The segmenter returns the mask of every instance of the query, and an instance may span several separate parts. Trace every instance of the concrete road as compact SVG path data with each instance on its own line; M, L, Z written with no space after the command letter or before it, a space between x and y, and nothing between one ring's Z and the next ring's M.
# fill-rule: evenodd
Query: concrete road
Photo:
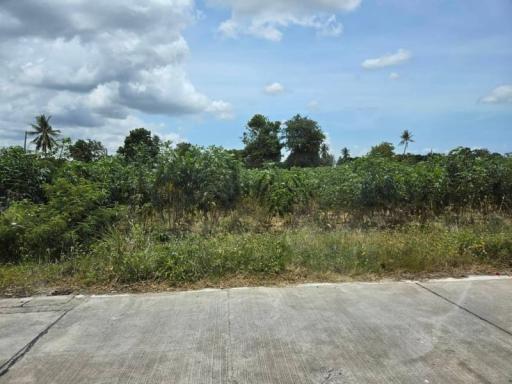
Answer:
M37 298L0 300L0 383L63 383L332 383L512 383L512 278L490 279L450 281L310 285L282 288L250 288L142 295L41 297Z

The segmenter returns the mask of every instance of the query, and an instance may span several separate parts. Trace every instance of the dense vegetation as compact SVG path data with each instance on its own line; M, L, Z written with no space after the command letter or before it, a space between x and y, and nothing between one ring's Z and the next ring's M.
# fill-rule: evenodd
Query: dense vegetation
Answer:
M247 147L241 151L230 151L217 147L204 148L182 143L174 147L142 128L132 131L116 155L108 156L101 143L90 140L57 142L46 117L38 117L37 130L52 132L47 139L36 137L41 150L29 154L21 147L0 148L0 288L4 289L37 279L52 282L71 276L87 284L120 282L163 281L173 285L236 276L287 276L292 272L301 277L332 273L345 274L404 272L440 272L450 268L470 269L479 266L507 268L512 266L512 157L481 150L458 148L447 154L395 155L393 144L383 143L374 147L367 156L353 159L345 148L336 165L323 140L324 136L316 122L298 115L287 122L283 131L278 123L257 114L249 123L243 141ZM402 144L413 142L411 132L403 132ZM286 145L291 155L281 163L281 150Z

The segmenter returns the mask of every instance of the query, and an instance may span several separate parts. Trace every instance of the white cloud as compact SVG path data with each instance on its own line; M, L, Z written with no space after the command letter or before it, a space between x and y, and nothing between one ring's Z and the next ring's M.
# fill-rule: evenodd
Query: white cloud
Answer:
M389 78L392 80L396 80L400 78L400 75L398 73L394 72L392 72L391 74L390 72Z
M512 103L512 84L510 85L501 85L493 89L488 95L481 98L479 102L490 104L501 104Z
M269 95L276 95L281 93L284 92L284 86L278 82L274 82L274 83L269 84L264 87L264 92Z
M233 109L231 104L223 101L215 101L210 104L210 106L205 109L209 112L213 113L215 115L219 118L225 120L233 119L234 118L234 114Z
M36 114L48 113L53 115L53 124L67 135L76 137L88 134L95 137L102 134L109 141L115 141L109 134L127 133L128 125L143 126L142 114L161 114L171 116L190 114L212 113L222 118L232 115L232 107L225 101L211 99L196 89L185 72L184 63L190 50L182 34L183 29L197 18L193 0L147 0L143 4L136 0L113 0L97 2L92 7L88 0L2 0L0 4L0 142L9 144L18 138Z
M236 37L241 34L247 34L273 41L280 41L283 34L282 30L293 25L315 29L320 35L331 36L339 36L343 30L342 24L337 19L337 13L351 11L357 8L363 0L231 0L210 0L209 4L227 7L231 9L231 18L221 23L218 29L220 33L227 37Z
M403 49L399 49L396 53L389 53L383 56L376 58L366 60L361 64L363 68L368 69L377 69L386 67L393 66L403 63L409 60L412 56L411 52Z

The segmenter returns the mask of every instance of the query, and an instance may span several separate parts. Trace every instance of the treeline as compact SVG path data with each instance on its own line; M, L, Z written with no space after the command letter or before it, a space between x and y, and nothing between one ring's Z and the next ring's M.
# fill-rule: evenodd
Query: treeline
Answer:
M337 161L325 141L326 136L316 121L298 114L282 124L280 121L272 121L267 117L257 113L248 122L242 137L243 149L233 149L228 151L248 168L259 168L267 166L296 167L309 167L338 165L354 159L347 147L342 148ZM100 141L79 139L73 144L70 138L57 139L61 132L53 129L50 123L51 116L41 115L36 117L36 123L31 125L33 130L25 133L36 137L31 141L35 145L36 151L46 156L62 159L71 159L79 161L90 162L108 154L106 149ZM137 147L144 147L147 155L154 156L158 153L161 140L158 136L143 128L139 128L132 131L125 139L124 145L117 150L117 154L133 160L138 152ZM401 157L414 161L424 160L426 156L406 154L408 145L414 141L412 133L405 129L400 137L399 145L403 146L404 150ZM369 155L379 155L387 157L395 156L395 148L392 143L384 142L371 148ZM285 148L290 153L282 162L282 152ZM192 144L179 142L178 147L187 148ZM24 150L28 151L26 141Z

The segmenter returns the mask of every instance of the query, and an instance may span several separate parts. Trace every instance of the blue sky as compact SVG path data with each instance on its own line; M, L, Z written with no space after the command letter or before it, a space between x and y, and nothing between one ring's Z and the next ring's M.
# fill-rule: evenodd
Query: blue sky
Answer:
M166 138L189 141L195 144L240 148L244 125L253 114L261 113L274 120L285 120L299 112L318 121L327 134L333 153L347 145L353 154L364 154L371 146L383 141L398 142L401 131L408 129L413 132L415 141L410 148L411 152L445 151L457 146L482 147L501 152L512 152L512 2L508 0L361 0L262 1L252 0L210 0L193 3L186 0L169 0L186 4L182 15L172 9L173 26L168 27L169 20L155 15L155 31L160 23L167 24L165 32L181 48L163 56L159 53L135 69L137 75L127 75L128 70L110 76L110 67L98 64L107 50L98 49L98 58L84 69L75 63L59 63L63 71L73 67L73 73L93 72L95 77L84 75L84 87L78 87L72 75L57 85L51 82L51 59L45 60L38 73L24 71L24 86L45 90L47 102L35 101L38 110L49 110L55 117L55 124L72 137L98 137L114 147L133 124L147 126ZM69 32L69 26L43 36L54 46L61 36L68 39L60 50L80 53L85 40L84 29ZM0 136L11 144L36 109L26 106L22 114L0 124ZM29 59L32 69L34 59L20 53L20 59L3 57L4 66L13 70ZM15 32L0 27L0 34L15 42L33 35L26 31ZM6 6L4 14L28 24L25 14ZM4 76L4 87L11 90L17 85L11 76ZM67 12L88 21L82 9L69 8ZM95 26L97 31L119 23L105 18L104 24ZM143 26L136 33L156 36L150 28ZM79 36L79 48L71 47L69 40ZM226 21L236 26L236 30L221 28ZM129 51L130 57L142 57L139 52ZM94 36L102 49L102 35ZM128 37L132 27L123 26ZM167 70L163 76L159 68L166 65ZM72 99L73 108L63 101ZM158 90L160 80L166 91ZM267 93L264 88L273 84Z

